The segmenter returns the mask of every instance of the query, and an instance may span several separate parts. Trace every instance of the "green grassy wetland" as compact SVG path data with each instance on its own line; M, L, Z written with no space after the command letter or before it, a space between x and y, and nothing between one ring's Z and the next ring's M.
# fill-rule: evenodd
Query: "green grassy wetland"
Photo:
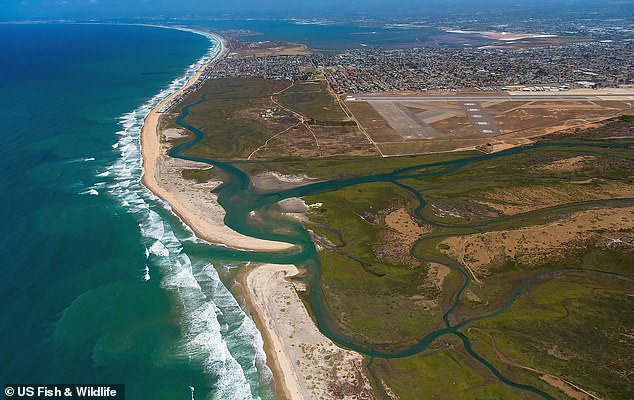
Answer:
M606 126L571 137L553 137L542 143L492 154L469 152L390 158L345 156L310 158L287 155L248 161L246 156L270 137L258 115L273 115L269 101L276 100L286 109L273 123L297 124L292 113L299 113L315 122L345 120L324 93L323 84L298 85L284 91L288 83L254 80L210 82L182 104L192 104L185 122L167 118L165 126L182 126L197 134L198 142L175 148L174 154L217 165L234 184L219 189L221 203L227 210L227 224L243 232L263 234L249 225L247 215L252 209L273 206L277 200L300 196L309 206L301 232L297 222L289 221L272 236L298 242L309 235L313 245L304 247L296 262L308 266L306 277L310 290L306 300L321 331L337 343L368 356L367 369L380 397L408 399L514 399L583 399L588 398L619 399L634 398L634 202L634 141L620 135L632 124L632 117L623 117ZM272 191L249 185L249 177L269 172L314 178L284 189ZM187 171L183 176L196 181L210 180L213 172Z

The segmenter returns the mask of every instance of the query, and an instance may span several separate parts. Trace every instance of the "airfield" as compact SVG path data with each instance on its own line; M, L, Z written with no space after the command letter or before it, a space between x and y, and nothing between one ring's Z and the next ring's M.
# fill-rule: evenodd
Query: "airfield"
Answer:
M253 78L209 79L191 98L184 100L183 104L196 102L199 95L205 95L207 100L191 108L188 119L206 133L199 146L192 147L189 155L209 157L220 160L242 160L249 161L319 159L342 157L400 156L473 150L489 153L536 142L548 136L571 134L600 126L621 115L634 113L634 89L572 90L561 92L488 92L476 91L425 93L387 93L336 95L324 80L291 82ZM168 113L164 126L175 128L176 113Z
M611 118L631 111L634 106L634 89L612 89L608 90L581 90L565 92L478 92L473 93L416 95L400 94L363 94L346 96L344 103L366 135L370 138L383 156L392 156L474 149L490 152L530 143L544 136L559 133L572 133L580 129L592 128Z

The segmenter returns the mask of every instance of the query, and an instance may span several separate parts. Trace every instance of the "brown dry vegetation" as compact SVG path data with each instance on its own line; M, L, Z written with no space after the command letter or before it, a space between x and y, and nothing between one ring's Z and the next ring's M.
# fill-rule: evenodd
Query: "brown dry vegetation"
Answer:
M401 135L388 124L379 113L366 102L351 102L346 104L348 108L363 127L371 138L376 142L399 142L404 140Z
M614 100L603 100L599 101L593 101L593 103L599 106L607 108L611 108L617 110L631 110L633 106L633 102L629 102Z
M357 127L339 127L311 126L311 129L314 133L319 143L320 150L323 157L328 157L341 155L362 156L369 156L377 154L374 147Z
M564 105L559 105L558 108L551 107L547 108L521 108L494 117L494 121L500 130L505 133L521 131L524 136L534 136L541 135L564 129L589 123L590 120L597 120L610 117L614 115L615 111L611 109L590 108L570 109L566 109Z
M564 393L572 399L577 400L593 400L597 397L593 397L577 389L561 379L550 375L543 375L539 378L546 382L550 385L558 389Z
M566 109L583 107L588 108L596 108L600 106L598 106L589 101L585 101L581 100L577 101L571 100L563 102L561 101L549 101L542 100L538 101L531 102L523 108L534 108L557 109Z
M581 129L588 129L602 126L607 119L631 110L633 106L631 102L614 100L598 101L503 101L487 102L484 94L481 101L486 111L490 112L494 122L503 134L498 136L483 135L477 132L465 115L461 104L451 101L451 96L447 96L447 102L399 101L409 110L417 114L434 111L436 114L424 119L441 137L422 139L405 139L400 133L411 136L411 132L400 132L375 111L372 106L364 102L348 102L347 106L360 124L385 155L419 154L450 151L467 148L478 149L487 152L493 152L521 145L532 143L536 138L553 134L571 134Z
M398 155L421 154L440 152L447 152L472 149L477 146L485 144L485 140L473 138L475 139L445 139L423 140L411 141L400 143L377 143L377 145L385 156Z
M424 283L419 286L419 294L412 296L412 300L416 300L416 304L420 305L427 310L435 314L436 312L440 311L440 295L442 292L445 280L451 272L450 268L444 265L436 263L429 263L427 273Z
M456 133L456 131L460 130L460 134L467 136L471 136L475 135L475 131L466 117L467 116L455 116L430 124L436 130L447 134Z
M481 196L484 200L478 202L507 215L513 215L541 208L556 206L573 202L595 200L623 198L634 198L634 184L617 183L613 182L595 185L592 180L575 183L561 184L554 186L543 185L538 187L530 187L516 188L512 190L504 189L496 189Z
M503 102L495 104L485 107L486 110L505 112L514 108L516 108L524 105L528 103L529 102L523 101L506 101L508 102Z
M400 208L389 212L383 219L387 228L384 232L377 250L377 257L381 260L393 264L399 264L406 265L414 267L420 263L409 254L413 245L421 236L431 231L431 226L418 224L404 208Z
M543 171L556 172L568 173L583 170L589 162L597 158L593 156L576 156L574 157L566 158L561 160L557 160L539 167L538 169Z
M599 209L578 212L549 224L504 231L497 231L447 238L442 243L446 248L443 252L462 262L480 278L488 276L492 271L510 261L524 265L534 266L561 258L567 253L580 246L586 246L589 240L595 243L605 243L604 239L621 241L619 230L634 229L634 206L625 208Z
M273 159L281 157L290 157L309 158L330 157L343 155L352 156L369 156L376 155L376 150L356 127L325 127L313 126L309 128L301 124L297 124L269 141L267 145L254 154L251 159Z
M314 137L308 129L303 124L298 124L288 127L284 131L273 138L263 147L251 156L251 160L259 160L274 159L278 157L292 156L311 158L317 158L321 155L319 149L316 144Z

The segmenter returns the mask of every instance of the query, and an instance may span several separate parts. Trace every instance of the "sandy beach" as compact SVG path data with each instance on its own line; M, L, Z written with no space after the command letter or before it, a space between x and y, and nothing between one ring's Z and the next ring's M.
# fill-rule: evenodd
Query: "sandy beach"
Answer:
M363 357L357 353L339 347L321 333L308 313L297 292L305 289L301 283L291 283L288 278L297 274L299 269L292 265L276 265L268 264L250 268L238 277L244 289L245 299L258 328L264 339L268 365L273 372L275 388L280 397L292 400L327 399L374 399L372 389L364 372ZM225 245L237 249L265 251L276 251L290 248L291 244L252 238L237 232L224 225L225 210L219 205L212 190L223 182L217 181L198 183L182 178L183 169L200 169L211 168L206 164L168 157L168 141L181 137L186 133L183 129L175 128L160 130L160 109L197 82L207 65L198 70L183 87L153 108L146 117L141 132L141 145L144 172L142 183L157 196L168 203L173 211L200 237L212 243ZM223 38L218 37L223 46L216 60L227 52ZM284 205L286 212L293 212L297 206ZM293 181L284 183L292 186L301 183ZM302 177L301 182L308 178Z
M195 185L183 179L180 173L182 169L195 167L195 163L174 159L167 155L167 147L161 137L159 126L161 114L159 110L173 99L180 95L190 86L196 83L208 65L201 67L186 83L183 87L165 99L150 111L146 117L141 132L141 148L144 172L142 179L142 183L157 196L169 204L173 212L179 216L195 233L199 237L211 243L224 245L238 249L261 251L275 251L287 249L293 246L287 243L263 240L246 236L231 229L224 224L225 211L217 202L217 197L210 192L210 187L215 184L206 185ZM221 50L211 63L225 55L227 51L225 39L219 36L213 35L221 42Z
M302 283L289 281L289 278L299 273L294 265L265 264L254 267L241 275L240 280L246 294L247 305L254 311L254 320L264 338L268 364L277 380L279 394L291 400L328 399L375 399L369 382L363 371L363 357L358 353L340 348L320 332L311 318L297 292L307 290Z

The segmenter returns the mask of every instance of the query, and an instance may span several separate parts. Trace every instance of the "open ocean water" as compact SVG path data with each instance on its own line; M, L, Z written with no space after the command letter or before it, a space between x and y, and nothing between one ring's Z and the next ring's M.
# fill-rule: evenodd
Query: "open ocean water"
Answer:
M25 24L0 26L0 136L0 180L1 267L0 292L0 383L126 383L126 399L231 399L272 398L259 332L220 280L212 259L186 254L184 247L201 246L170 212L138 182L141 174L138 136L143 117L151 107L185 82L199 64L218 52L218 42L190 32L141 26Z

